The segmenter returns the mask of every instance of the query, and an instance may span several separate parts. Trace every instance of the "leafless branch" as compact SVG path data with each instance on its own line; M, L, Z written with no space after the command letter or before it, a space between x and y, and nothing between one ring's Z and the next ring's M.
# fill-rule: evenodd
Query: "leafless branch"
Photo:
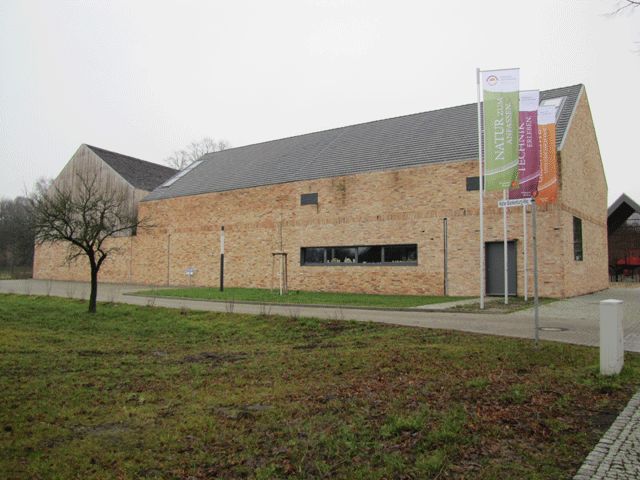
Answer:
M614 16L619 14L626 10L629 11L639 7L640 5L640 0L620 0L616 3L616 7L611 13L610 11L609 15Z
M165 162L170 166L179 170L182 170L192 163L198 160L204 155L208 153L224 150L229 147L229 142L225 140L216 141L208 136L198 141L193 141L183 149L175 151L172 155L165 159Z
M73 186L67 185L39 186L31 199L31 208L34 221L36 243L41 244L48 242L67 242L69 246L67 257L67 263L85 255L89 260L91 271L91 291L89 311L94 313L97 290L97 276L101 266L110 255L117 251L117 245L105 243L107 239L127 233L132 233L139 227L150 226L146 220L138 218L135 210L128 199L126 189L109 189L102 186L97 176L88 174L77 174Z

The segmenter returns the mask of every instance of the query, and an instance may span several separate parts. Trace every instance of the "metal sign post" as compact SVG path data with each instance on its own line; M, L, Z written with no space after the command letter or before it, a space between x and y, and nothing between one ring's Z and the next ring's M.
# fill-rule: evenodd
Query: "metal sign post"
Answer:
M503 253L504 275L504 304L508 306L508 253L507 230L507 208L503 208ZM503 200L507 200L507 191L506 188L503 192Z
M538 346L539 340L539 309L538 286L538 270L537 247L537 213L535 201L532 205L532 237L534 277L534 321L535 327L534 336L536 348Z
M534 277L534 315L535 329L534 333L535 345L538 346L539 338L539 309L538 286L538 269L537 246L537 226L536 222L537 218L536 211L536 205L533 199L528 198L524 199L519 199L503 200L498 202L498 206L505 209L511 207L523 206L525 210L523 219L526 226L526 205L532 205L532 237Z

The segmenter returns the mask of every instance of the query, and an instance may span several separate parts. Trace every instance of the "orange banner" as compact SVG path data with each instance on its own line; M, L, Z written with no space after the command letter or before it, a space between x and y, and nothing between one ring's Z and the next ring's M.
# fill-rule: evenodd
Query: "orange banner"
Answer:
M540 155L540 175L537 194L535 196L535 202L539 205L556 202L558 193L557 161L556 148L556 127L555 123L556 107L550 106L540 106L538 111Z

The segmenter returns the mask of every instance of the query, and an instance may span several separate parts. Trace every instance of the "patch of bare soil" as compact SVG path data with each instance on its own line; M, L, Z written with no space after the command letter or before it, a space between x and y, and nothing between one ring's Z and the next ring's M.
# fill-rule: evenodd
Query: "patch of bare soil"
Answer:
M240 361L246 358L247 355L242 353L226 353L204 352L196 354L188 355L184 357L181 363L209 363L213 364L232 363Z

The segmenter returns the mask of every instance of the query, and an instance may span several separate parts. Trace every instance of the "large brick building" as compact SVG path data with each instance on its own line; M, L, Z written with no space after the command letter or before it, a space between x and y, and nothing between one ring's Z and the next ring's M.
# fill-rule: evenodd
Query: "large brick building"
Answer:
M290 289L443 295L476 295L479 288L479 226L476 103L266 142L207 154L189 170L156 188L139 203L139 214L154 226L128 238L113 239L122 246L118 255L104 264L101 281L165 285L193 284L214 287L219 283L219 232L225 225L225 285L270 288L275 281L273 252L287 252L288 281ZM538 209L540 295L558 297L574 296L608 287L607 246L607 186L586 92L582 84L541 92L541 102L558 104L557 137L560 189L558 203ZM48 245L37 248L34 270L36 278L86 279L82 266L63 266L62 246ZM501 257L502 211L496 206L501 194L488 192L485 199L485 237L488 247L487 269L498 268L494 260ZM523 294L522 211L510 211L509 230L513 293ZM196 272L190 280L184 273L190 268ZM489 293L499 293L495 285L488 285Z

